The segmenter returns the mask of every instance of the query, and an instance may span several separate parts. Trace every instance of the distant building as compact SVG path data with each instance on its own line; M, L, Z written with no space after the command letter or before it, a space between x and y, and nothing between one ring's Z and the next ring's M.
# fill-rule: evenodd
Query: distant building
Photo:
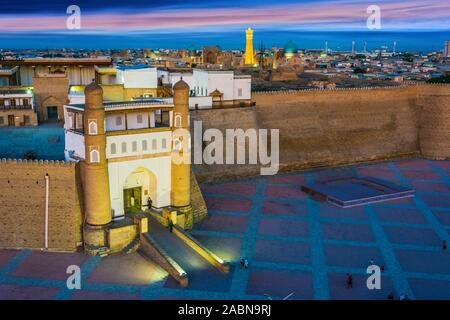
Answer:
M202 52L203 56L203 64L217 64L218 62L218 50L217 46L206 46L208 47L204 47Z
M445 58L449 58L450 56L450 41L446 41L445 43L444 50L444 56Z
M29 89L18 87L7 89L0 89L0 127L11 126L37 126L37 115L34 108L33 90Z
M33 77L39 77L48 74L62 74L67 76L70 85L88 85L95 77L95 67L108 67L112 66L112 60L108 57L100 57L98 58L30 58L15 60L0 60L0 86L9 86L13 85L26 86L33 86Z

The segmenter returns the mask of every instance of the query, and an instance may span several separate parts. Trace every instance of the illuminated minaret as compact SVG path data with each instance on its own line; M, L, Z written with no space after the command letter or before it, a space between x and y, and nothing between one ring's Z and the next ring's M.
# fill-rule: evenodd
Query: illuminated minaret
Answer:
M253 30L249 27L246 31L246 41L245 60L245 64L248 65L253 65L255 64L255 60L253 48Z
M93 82L85 88L85 106L83 123L84 127L85 153L85 160L81 167L83 176L84 202L85 221L84 226L84 235L85 251L90 254L95 255L99 253L103 248L107 246L106 239L106 229L112 220L106 152L105 117L105 110L103 104L103 89Z

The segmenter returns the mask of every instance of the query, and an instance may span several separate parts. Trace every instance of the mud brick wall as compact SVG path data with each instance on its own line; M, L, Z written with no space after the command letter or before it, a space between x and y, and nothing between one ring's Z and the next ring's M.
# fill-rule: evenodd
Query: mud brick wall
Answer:
M422 110L421 114L420 123L419 140L421 153L424 157L432 159L437 159L441 160L450 158L450 86L441 85L441 86L433 85L435 86L421 86L417 87L418 93L418 103Z
M341 165L406 156L422 156L432 158L450 158L450 129L449 85L406 85L399 87L322 90L308 90L253 93L253 97L256 107L216 110L198 110L192 112L192 120L203 120L203 129L216 128L225 133L225 129L243 128L253 128L280 129L280 170L302 169L316 167ZM259 174L260 165L193 165L199 181L207 181Z
M56 161L42 161L8 160L2 159L0 165L0 248L26 248L39 249L44 247L45 240L45 175L49 175L49 250L74 251L81 242L81 230L82 218L80 204L77 174L77 168L75 164Z

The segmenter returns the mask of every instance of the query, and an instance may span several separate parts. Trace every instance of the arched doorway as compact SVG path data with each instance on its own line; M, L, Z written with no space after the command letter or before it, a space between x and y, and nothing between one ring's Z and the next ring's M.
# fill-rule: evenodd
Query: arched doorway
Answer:
M142 167L139 167L129 174L125 180L123 187L123 202L124 210L125 214L142 211L148 208L147 204L149 198L154 202L156 198L156 182L157 184L156 177L152 172Z

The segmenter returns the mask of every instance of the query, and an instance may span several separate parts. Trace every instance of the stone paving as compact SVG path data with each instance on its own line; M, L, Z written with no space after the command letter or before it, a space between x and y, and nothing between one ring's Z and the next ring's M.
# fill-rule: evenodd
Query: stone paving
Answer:
M222 277L195 279L187 289L173 284L164 270L135 254L110 256L105 258L88 257L81 253L48 253L26 250L0 250L0 299L267 299L266 295L276 298L282 298L293 292L291 299L385 299L391 291L396 297L404 292L414 299L450 299L450 251L442 252L442 240L450 241L450 161L432 161L411 159L336 169L292 173L202 186L210 214L208 219L196 225L192 234L221 257L232 263L230 274ZM343 209L309 199L299 188L302 183L315 181L343 172L378 177L416 188L416 197L360 207ZM366 269L372 258L376 264L384 267L380 290L368 290L366 286ZM66 286L66 267L72 264L80 265L82 274L82 290L69 290ZM354 276L353 289L347 289L345 281L347 271ZM250 268L245 270L238 265L241 257L249 258Z

